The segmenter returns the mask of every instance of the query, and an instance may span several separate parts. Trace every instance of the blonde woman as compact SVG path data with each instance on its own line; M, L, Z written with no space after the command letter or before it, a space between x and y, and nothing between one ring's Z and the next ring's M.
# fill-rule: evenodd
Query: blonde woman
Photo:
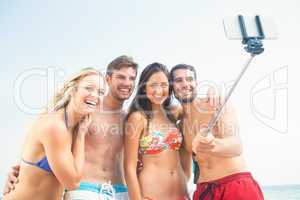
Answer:
M29 131L22 154L22 161L20 165L19 181L16 185L14 190L4 196L2 200L60 200L62 197L63 189L66 188L71 190L78 187L83 172L85 135L87 134L87 130L90 123L90 115L95 111L99 104L104 93L105 86L103 77L98 70L91 69L84 69L67 81L62 89L55 96L51 111L42 114L38 117Z

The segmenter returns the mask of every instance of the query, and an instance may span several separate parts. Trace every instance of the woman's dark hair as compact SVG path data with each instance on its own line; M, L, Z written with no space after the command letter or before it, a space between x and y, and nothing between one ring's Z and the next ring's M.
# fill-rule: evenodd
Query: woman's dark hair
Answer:
M127 115L125 119L125 123L126 122L131 114L137 111L140 111L146 117L147 121L147 130L149 127L149 121L153 118L151 102L147 97L146 94L146 85L148 81L152 75L158 72L162 72L166 75L170 84L170 80L169 72L166 66L162 64L156 62L147 66L142 72L139 80L136 94L129 108L128 114ZM163 102L162 107L166 114L168 118L172 123L176 124L176 120L174 116L171 112L170 109L172 92L173 92L171 85L169 84L169 95L165 101Z

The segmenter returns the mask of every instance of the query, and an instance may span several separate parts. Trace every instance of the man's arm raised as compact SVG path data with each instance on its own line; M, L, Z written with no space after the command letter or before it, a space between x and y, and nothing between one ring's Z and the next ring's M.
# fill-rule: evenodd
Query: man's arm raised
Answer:
M236 115L232 106L226 105L226 106L221 115L216 125L212 130L212 132L205 137L201 135L201 131L195 137L193 141L193 150L196 154L198 152L207 153L214 156L225 157L233 157L241 155L242 151L242 146L241 141L239 135L239 128Z

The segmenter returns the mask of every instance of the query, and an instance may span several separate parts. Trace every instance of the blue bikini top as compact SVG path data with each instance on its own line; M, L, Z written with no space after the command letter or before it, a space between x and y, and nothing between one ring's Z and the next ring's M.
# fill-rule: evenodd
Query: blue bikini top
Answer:
M52 171L47 159L46 155L45 157L44 157L39 161L36 163L30 162L23 159L21 160L24 162L30 165L32 165L44 170L48 172L52 173Z
M30 165L35 166L50 173L54 173L53 172L49 164L48 160L46 156L44 156L41 160L35 163L34 162L26 161L26 160L22 158L22 161ZM66 110L66 108L64 108L64 117L66 126L68 129L68 122L67 124L68 120Z

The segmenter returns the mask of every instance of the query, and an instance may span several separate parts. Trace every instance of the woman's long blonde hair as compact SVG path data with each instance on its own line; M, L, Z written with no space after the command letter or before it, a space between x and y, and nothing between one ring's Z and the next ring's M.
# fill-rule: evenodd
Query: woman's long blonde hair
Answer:
M62 88L55 94L53 99L48 106L48 112L55 111L57 111L62 108L66 107L69 103L71 99L71 95L74 90L77 86L79 81L85 77L89 75L98 75L102 77L104 77L103 76L100 71L97 70L93 68L84 68L79 72L73 75L73 76L66 80Z

